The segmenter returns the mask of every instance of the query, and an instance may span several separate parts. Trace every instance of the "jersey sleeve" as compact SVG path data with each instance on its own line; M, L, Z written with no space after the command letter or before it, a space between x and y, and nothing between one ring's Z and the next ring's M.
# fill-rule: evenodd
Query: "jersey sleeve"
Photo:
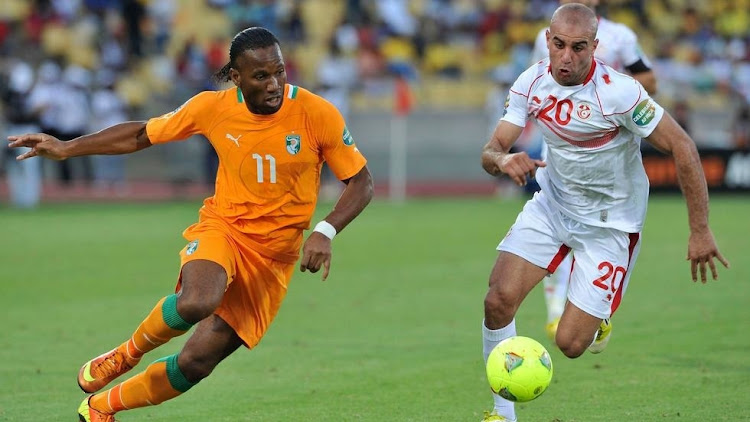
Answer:
M625 112L617 113L613 115L618 125L623 127L642 138L648 137L656 127L664 115L664 109L650 97L642 86L637 81L633 81L636 87L640 90L640 94L637 99Z
M366 165L366 159L355 144L354 139L346 125L342 115L332 104L320 98L320 105L313 122L316 131L316 135L323 157L332 171L339 180L345 180L357 174Z
M182 140L196 134L205 132L205 116L211 115L211 108L212 100L216 96L211 92L202 92L188 100L179 107L173 111L149 120L146 125L146 132L152 144L164 143L172 141Z
M527 122L528 114L528 95L529 95L533 69L537 66L532 64L532 67L520 75L511 87L507 98L503 117L500 119L521 127L525 127Z
M617 44L619 51L618 51L622 65L626 68L640 61L641 61L649 68L651 68L651 64L638 43L637 35L631 29L624 25L619 25L619 37Z

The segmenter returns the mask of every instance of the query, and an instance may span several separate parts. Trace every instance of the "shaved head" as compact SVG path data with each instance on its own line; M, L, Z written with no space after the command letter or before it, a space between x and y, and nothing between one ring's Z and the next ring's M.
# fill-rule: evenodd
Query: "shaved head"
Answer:
M594 53L598 43L596 37L598 26L598 20L594 11L585 5L578 3L569 3L559 7L553 15L546 36L549 51L550 65L553 76L557 82L564 86L570 86L584 83L593 66Z
M569 3L561 6L555 11L551 19L550 28L557 26L574 27L580 28L585 34L590 35L590 39L595 39L598 28L598 20L594 11L589 7L583 4L577 3Z
M597 5L598 7L599 1L600 0L560 0L560 4L562 5L572 3L580 3L585 5L593 9L595 9Z

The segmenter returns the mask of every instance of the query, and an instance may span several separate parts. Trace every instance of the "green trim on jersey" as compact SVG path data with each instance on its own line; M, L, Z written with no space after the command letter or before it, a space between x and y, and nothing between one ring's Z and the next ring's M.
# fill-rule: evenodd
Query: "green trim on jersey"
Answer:
M238 103L243 103L244 101L244 97L239 87L238 86L236 90L237 94L237 99Z
M287 97L291 99L295 99L297 95L298 91L298 87L290 84L290 87L288 92Z

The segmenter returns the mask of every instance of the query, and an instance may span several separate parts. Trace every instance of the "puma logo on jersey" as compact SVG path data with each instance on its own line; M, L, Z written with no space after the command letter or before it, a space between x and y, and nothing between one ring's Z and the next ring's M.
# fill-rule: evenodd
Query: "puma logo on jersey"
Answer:
M239 139L240 139L242 135L237 136L236 138L230 134L228 132L226 135L226 138L231 140L232 141L239 147Z

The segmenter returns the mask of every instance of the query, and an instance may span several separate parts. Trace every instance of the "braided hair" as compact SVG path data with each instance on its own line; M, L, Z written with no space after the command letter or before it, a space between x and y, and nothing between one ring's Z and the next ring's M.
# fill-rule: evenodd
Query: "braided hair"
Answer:
M236 34L231 43L229 51L229 62L213 75L214 79L220 83L230 81L230 68L236 68L236 60L244 51L264 48L279 44L278 40L273 33L262 27L251 27L243 30Z

